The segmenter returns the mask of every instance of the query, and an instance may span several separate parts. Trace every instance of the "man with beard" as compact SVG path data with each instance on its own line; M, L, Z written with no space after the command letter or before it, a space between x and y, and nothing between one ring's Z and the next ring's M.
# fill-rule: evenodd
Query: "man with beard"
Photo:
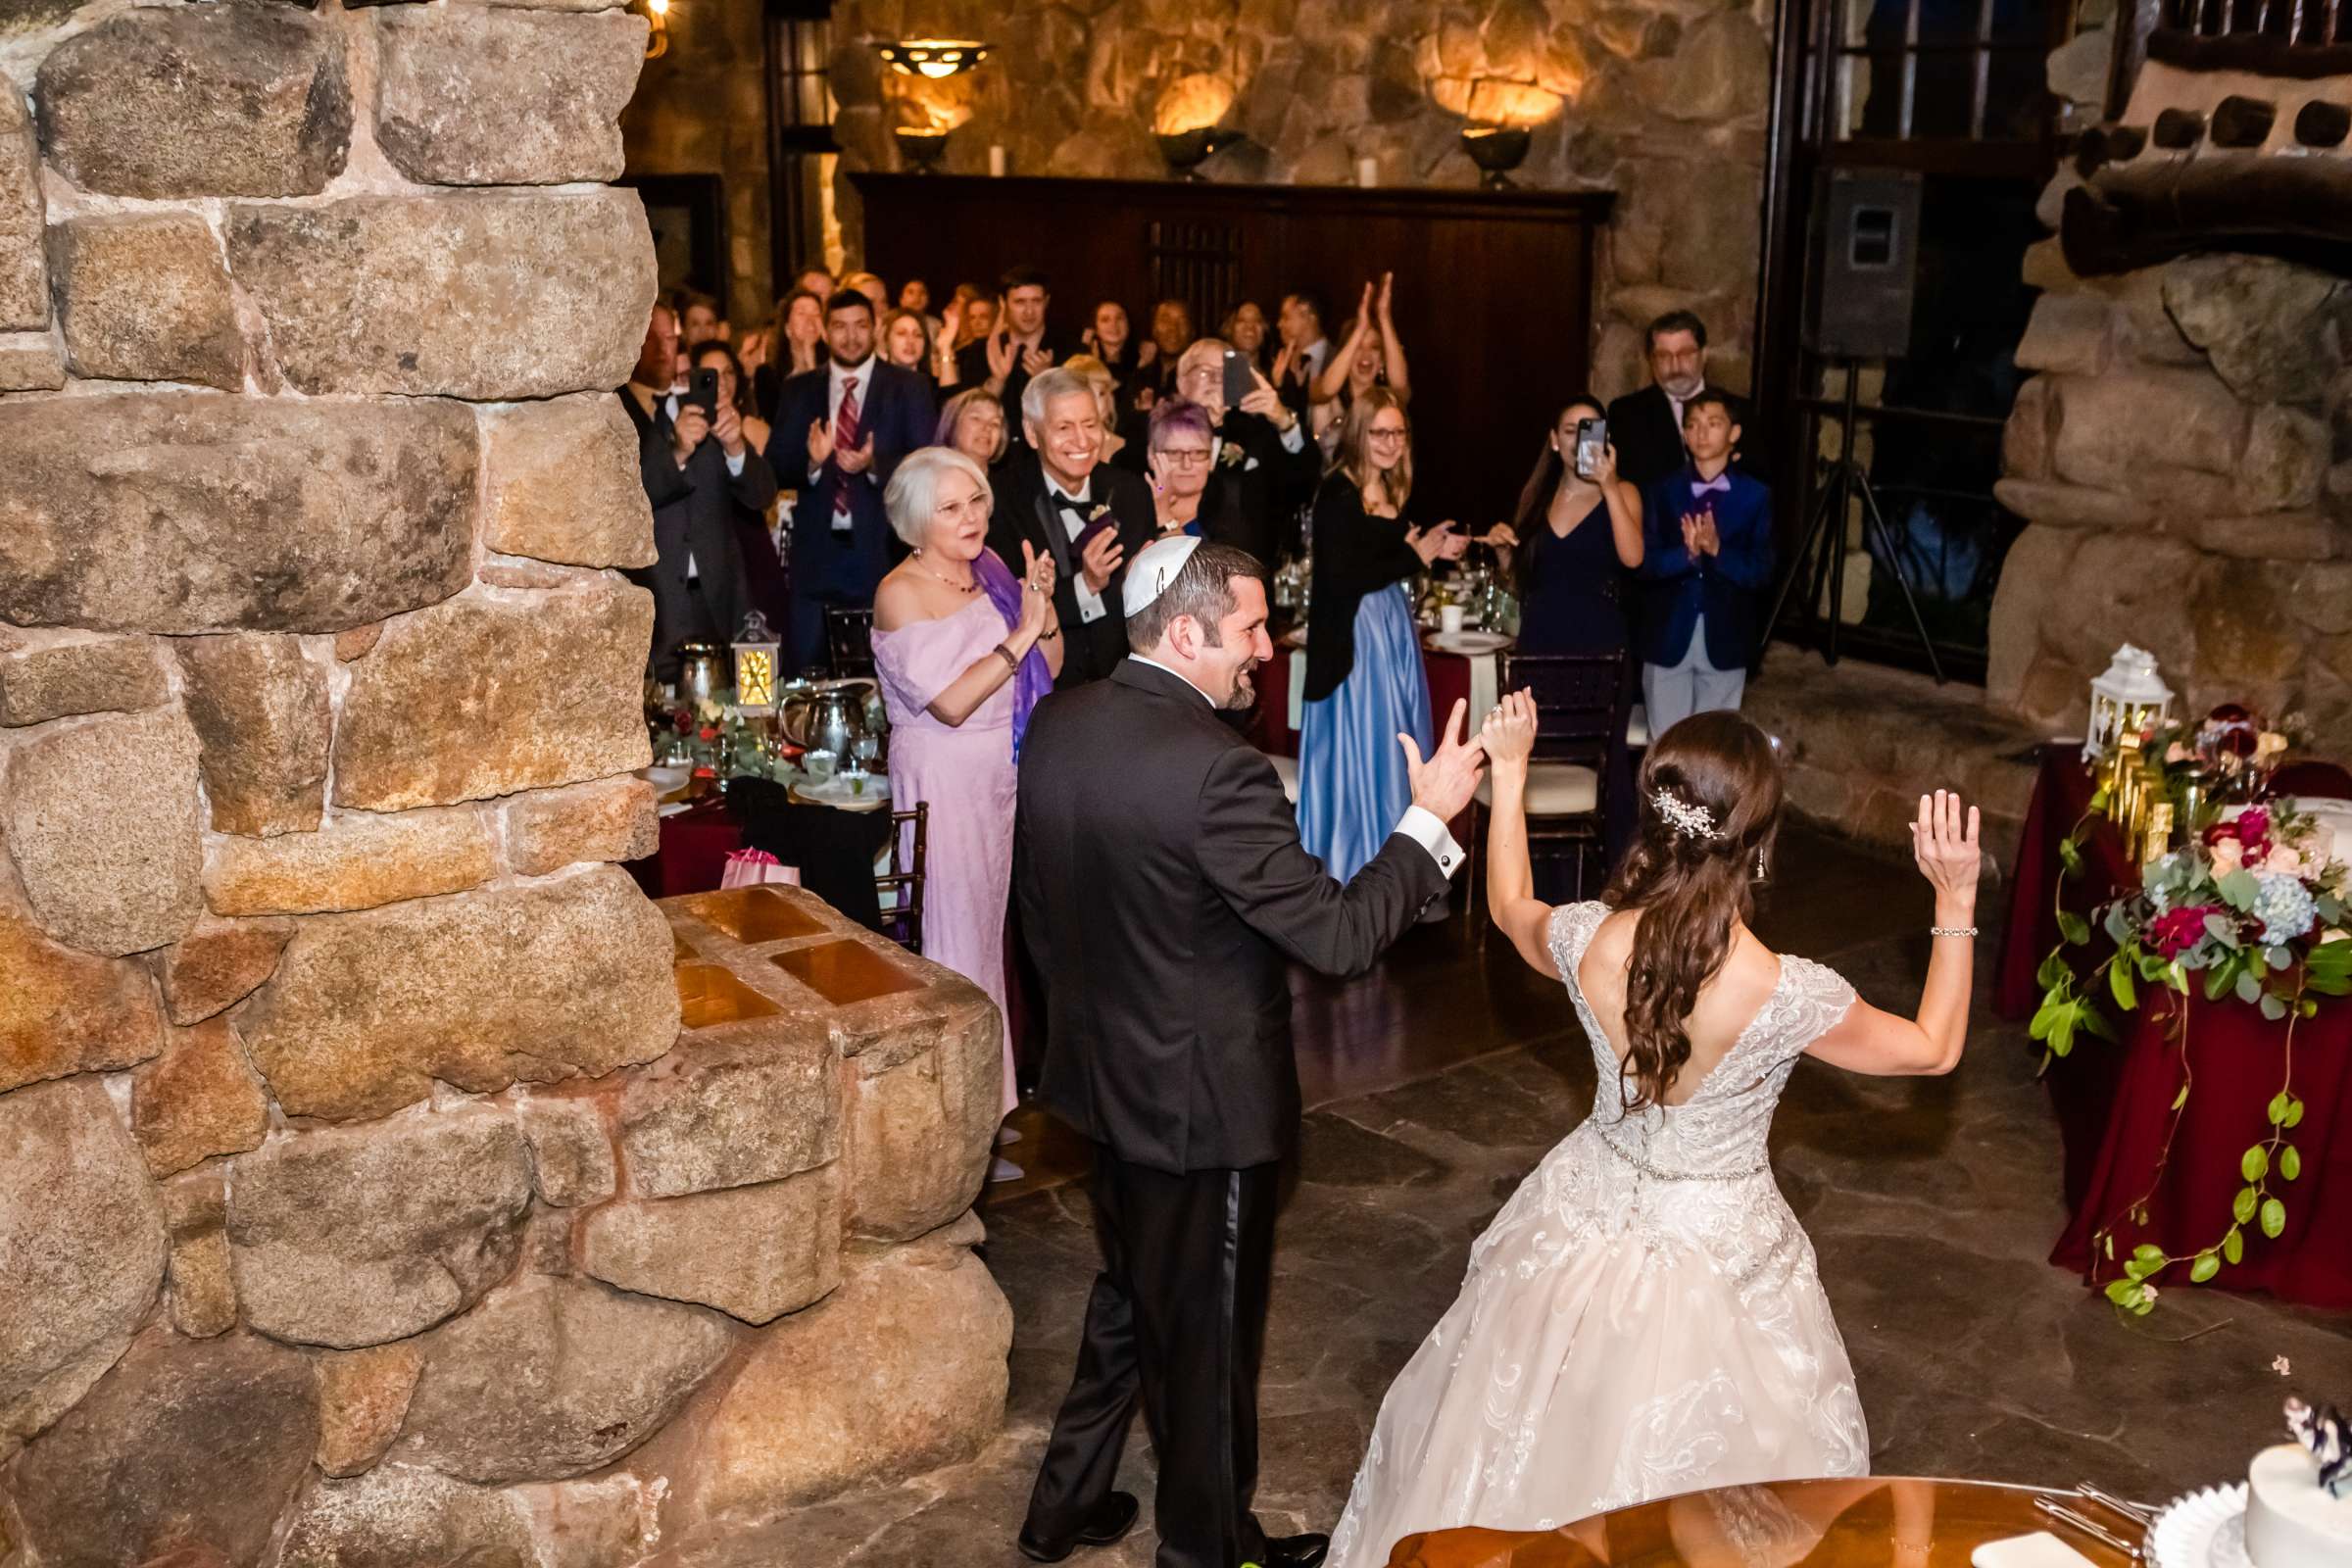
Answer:
M825 302L827 365L788 379L779 392L770 448L782 487L799 492L793 511L790 563L793 596L791 649L796 670L810 670L826 657L825 612L828 607L870 608L877 586L900 553L883 505L883 492L904 456L930 443L934 417L930 386L913 372L883 362L874 352L875 317L867 295L845 287Z
M1147 483L1134 472L1098 461L1103 436L1099 404L1090 382L1070 369L1046 368L1024 389L1019 420L1034 457L1007 462L990 526L990 547L1005 562L1024 561L1023 544L1055 562L1058 620L1069 642L1055 686L1062 689L1106 676L1128 653L1120 597L1123 564L1157 532L1154 506Z
M1301 1105L1290 1029L1289 963L1339 976L1361 972L1442 896L1462 856L1444 823L1470 801L1481 767L1481 741L1463 742L1457 702L1442 748L1428 761L1405 740L1414 800L1380 853L1343 887L1299 844L1296 815L1268 760L1216 715L1254 701L1251 673L1272 656L1262 565L1233 548L1183 536L1154 542L1128 564L1123 604L1130 656L1103 681L1047 697L1033 712L1020 766L1014 876L1022 930L1048 985L1048 1049L1040 1089L1048 1107L1098 1146L1092 1192L1103 1260L1088 1305L1075 1381L1057 1416L1017 1544L1030 1559L1049 1563L1124 1537L1140 1511L1134 1495L1111 1489L1139 1400L1158 1458L1156 1568L1314 1568L1329 1545L1320 1534L1269 1540L1251 1512L1257 1466L1255 1405L1281 1161L1294 1143Z
M1735 424L1744 423L1744 410L1738 400L1711 387L1706 379L1707 328L1695 314L1678 309L1651 320L1644 335L1653 384L1614 400L1607 408L1608 435L1617 450L1618 474L1646 494L1650 487L1681 469L1689 458L1683 441L1686 406L1704 389L1726 397Z

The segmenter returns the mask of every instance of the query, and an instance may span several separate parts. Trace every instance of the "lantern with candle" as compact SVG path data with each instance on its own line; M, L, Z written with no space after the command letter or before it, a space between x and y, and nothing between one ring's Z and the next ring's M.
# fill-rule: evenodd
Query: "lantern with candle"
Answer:
M2082 755L2086 760L2100 758L2119 745L2125 735L2139 736L2166 721L2174 694L2160 677L2154 656L2128 643L2117 650L2108 668L2091 681L2089 715Z
M735 706L741 710L766 712L774 710L780 640L757 608L748 614L732 646L735 671Z

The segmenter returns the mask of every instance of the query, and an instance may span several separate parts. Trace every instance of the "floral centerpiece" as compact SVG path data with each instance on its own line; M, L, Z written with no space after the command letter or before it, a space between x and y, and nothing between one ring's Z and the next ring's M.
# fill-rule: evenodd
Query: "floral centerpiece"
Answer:
M2320 999L2352 993L2352 942L2345 931L2349 877L2328 825L2298 813L2285 802L2213 808L2208 790L2232 785L2284 751L2285 741L2230 710L2223 723L2145 737L2145 754L2160 759L2161 785L2180 806L2184 842L2146 858L2139 887L2082 915L2059 906L2060 942L2037 972L2043 994L2030 1030L2049 1057L2069 1054L2080 1033L2115 1040L2099 996L2126 1012L2145 1005L2166 1020L2170 1042L2183 1050L2183 1079L2165 1145L2145 1193L2093 1231L2092 1247L2113 1261L2121 1226L2146 1224L2146 1201L2161 1181L2193 1083L2186 1069L2187 996L2195 986L2208 1002L2250 1005L2286 1027L2285 1070L2267 1107L2267 1132L2242 1152L2229 1228L2197 1250L2180 1256L2144 1242L2132 1249L2106 1294L2120 1307L2144 1315L2156 1302L2158 1274L2186 1261L2191 1281L2202 1283L2242 1258L2249 1225L2276 1239L2288 1221L2284 1191L2300 1174L2301 1156L2290 1137L2305 1111L2293 1088L2293 1029L2317 1012ZM2061 885L2081 871L2082 834L2107 804L2102 789L2085 817L2060 844ZM2114 948L2105 958L2080 969L2096 928Z

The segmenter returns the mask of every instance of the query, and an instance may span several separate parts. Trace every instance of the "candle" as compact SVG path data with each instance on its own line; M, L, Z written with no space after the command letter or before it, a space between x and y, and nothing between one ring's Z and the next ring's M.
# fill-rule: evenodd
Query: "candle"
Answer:
M989 172L992 177L1004 177L1007 172L1007 162L1006 149L1001 144L992 144L988 149L988 161Z
M1356 160L1356 183L1363 188L1373 188L1377 186L1379 170L1377 158L1363 157Z

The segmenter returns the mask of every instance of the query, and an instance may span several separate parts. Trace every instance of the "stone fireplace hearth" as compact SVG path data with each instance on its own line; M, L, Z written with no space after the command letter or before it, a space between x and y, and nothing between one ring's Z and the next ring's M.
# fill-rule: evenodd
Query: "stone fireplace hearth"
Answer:
M0 17L0 1566L442 1563L618 1568L690 1524L779 1507L968 1454L1001 1421L1009 1321L969 1217L996 1124L999 1020L978 991L789 892L652 906L615 862L646 853L656 827L640 692L652 605L619 571L654 555L633 432L612 392L635 363L656 277L637 197L608 188L647 29L636 16L588 4L17 6Z

